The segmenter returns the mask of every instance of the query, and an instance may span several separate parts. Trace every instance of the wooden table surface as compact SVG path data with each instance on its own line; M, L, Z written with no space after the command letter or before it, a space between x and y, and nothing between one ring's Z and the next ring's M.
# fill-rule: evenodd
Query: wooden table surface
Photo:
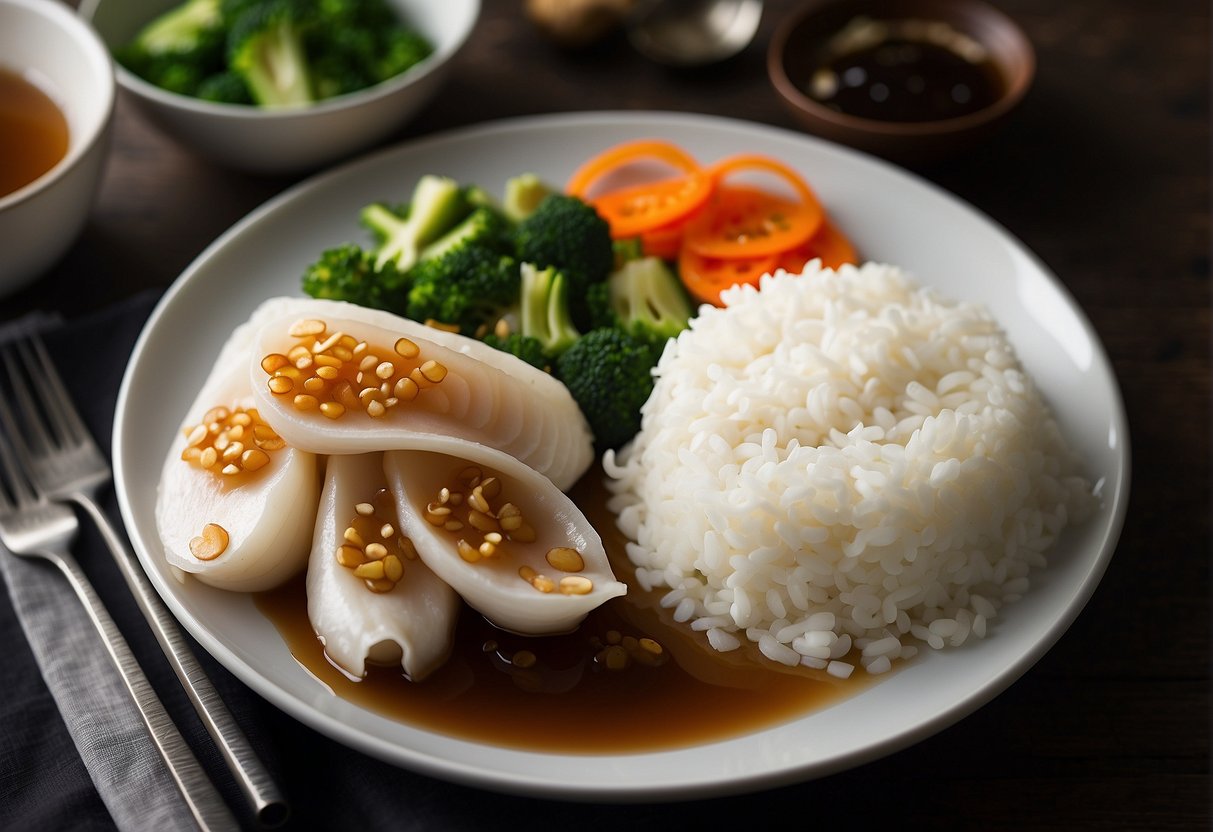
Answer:
M1209 546L1210 229L1209 224L1209 7L1199 0L1147 5L1136 0L1001 0L997 4L1022 24L1037 50L1038 76L1029 96L1007 127L977 150L915 171L977 207L1015 234L1057 274L1093 322L1113 361L1127 406L1133 449L1132 498L1120 545L1099 590L1077 622L1040 663L989 706L909 750L834 778L837 786L857 791L847 778L874 777L910 803L908 818L916 828L968 828L1203 829L1210 825ZM641 60L620 37L576 53L553 48L523 16L521 0L486 0L483 17L437 101L392 142L496 118L587 109L671 110L726 115L784 127L795 126L766 82L764 48L776 24L794 5L788 0L768 0L759 39L745 54L725 65L695 72L669 70ZM31 289L0 301L0 320L40 307L74 316L148 288L164 288L223 230L297 179L253 177L220 169L175 146L123 101L118 106L111 160L89 223L70 253Z

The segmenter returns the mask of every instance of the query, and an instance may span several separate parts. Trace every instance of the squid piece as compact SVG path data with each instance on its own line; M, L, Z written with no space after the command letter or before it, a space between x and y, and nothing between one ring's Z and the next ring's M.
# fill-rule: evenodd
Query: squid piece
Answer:
M201 387L164 462L157 498L156 520L166 559L180 581L189 573L204 583L226 590L254 592L273 588L306 568L320 486L316 456L289 446L261 417L254 404L247 373L252 337L260 322L253 319L237 328L222 348L212 372Z
M561 490L569 489L594 461L592 437L585 419L566 388L552 376L482 342L392 315L342 302L310 299L294 302L289 313L267 322L258 332L248 372L259 409L274 428L291 446L322 455L431 447L446 441L452 449L462 442L477 443L511 455L550 479Z
M394 497L401 526L426 564L471 606L500 628L527 636L571 632L591 610L627 590L613 575L600 537L576 505L552 482L521 462L492 448L465 442L461 449L450 442L432 449L397 450L384 453L384 469Z
M356 678L366 675L366 664L400 665L410 680L420 681L444 663L449 654L461 605L460 597L427 567L397 523L395 502L388 493L381 453L329 457L306 580L309 618L329 657Z

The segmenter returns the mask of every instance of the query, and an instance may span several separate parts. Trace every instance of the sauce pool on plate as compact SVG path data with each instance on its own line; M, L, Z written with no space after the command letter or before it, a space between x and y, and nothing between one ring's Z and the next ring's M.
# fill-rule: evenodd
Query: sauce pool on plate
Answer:
M10 194L34 181L49 171L67 154L69 134L65 116L49 95L36 84L13 70L0 67L0 197Z
M280 588L256 596L257 607L277 627L298 663L334 694L379 714L433 732L486 743L546 752L611 753L659 750L713 741L777 725L854 693L870 682L866 673L845 681L808 668L787 669L764 660L746 648L723 654L710 649L704 636L672 620L672 610L661 608L658 593L647 593L630 581L628 597L613 599L590 614L575 632L563 636L525 637L498 630L469 608L462 611L451 656L444 666L418 684L405 679L398 668L372 667L365 679L353 679L328 659L307 618L304 582L301 577ZM607 509L601 471L595 467L571 494L602 535L617 575L625 581L631 576L621 538Z

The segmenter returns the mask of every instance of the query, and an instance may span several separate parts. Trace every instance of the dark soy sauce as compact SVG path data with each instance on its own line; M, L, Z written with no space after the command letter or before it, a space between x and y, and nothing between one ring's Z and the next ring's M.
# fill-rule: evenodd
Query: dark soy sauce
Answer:
M918 21L894 22L868 22L866 29L851 27L833 41L825 59L806 81L806 92L822 104L847 114L868 119L892 122L924 122L962 117L988 107L1003 94L1003 82L982 46L944 25Z

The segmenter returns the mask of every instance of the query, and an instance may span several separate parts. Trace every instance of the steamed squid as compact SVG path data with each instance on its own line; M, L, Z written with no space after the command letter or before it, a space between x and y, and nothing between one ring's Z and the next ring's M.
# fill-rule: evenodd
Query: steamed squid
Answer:
M355 677L365 676L366 664L400 665L409 679L420 680L446 661L461 605L458 595L423 563L396 518L396 504L386 489L381 453L329 457L307 574L308 617L330 658Z
M306 567L309 619L331 658L353 676L364 675L367 663L399 664L410 678L421 679L444 661L463 602L503 629L534 635L571 631L591 609L627 591L611 571L600 537L566 493L595 459L588 424L565 387L552 376L478 341L352 304L303 298L277 298L264 302L227 342L165 463L156 512L169 564L219 588L243 591L270 589Z
M454 454L444 449L396 450L385 454L384 468L396 502L400 524L427 565L462 596L467 603L500 628L528 635L560 633L573 630L586 614L609 599L626 594L626 586L615 579L600 537L572 500L541 475L506 454L468 443Z
M566 388L552 376L482 342L382 312L338 301L310 300L293 306L289 313L267 322L258 332L249 374L259 408L289 445L318 454L342 454L407 448L443 446L456 453L458 442L474 442L509 454L551 480L558 489L570 489L595 458L588 424Z
M262 320L256 315L232 333L185 417L183 425L164 462L157 498L156 520L166 559L180 580L188 572L204 583L226 590L253 592L272 588L303 570L308 559L319 489L317 457L290 446L267 424L255 406L247 372L251 344ZM281 314L290 302L263 306L258 315Z

